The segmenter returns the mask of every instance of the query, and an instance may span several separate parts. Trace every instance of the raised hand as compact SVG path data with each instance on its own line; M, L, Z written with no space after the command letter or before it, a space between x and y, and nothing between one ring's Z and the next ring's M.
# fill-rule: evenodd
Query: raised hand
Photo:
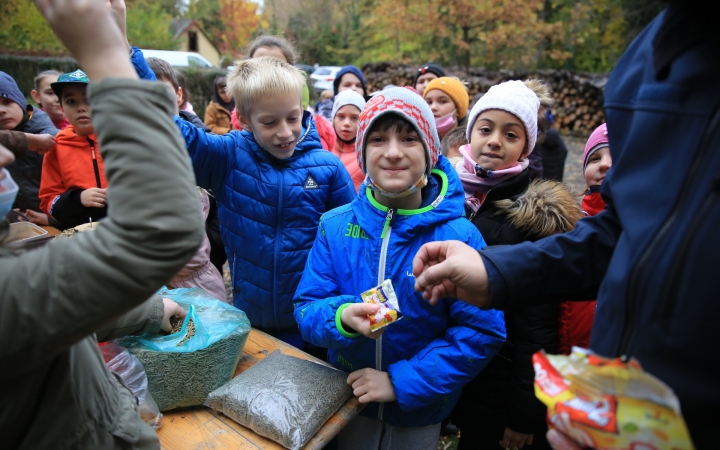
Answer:
M95 0L34 0L37 7L57 36L76 59L91 81L98 81L106 77L127 78L137 78L137 74L129 60L127 42L124 35L113 16L110 8L106 2Z

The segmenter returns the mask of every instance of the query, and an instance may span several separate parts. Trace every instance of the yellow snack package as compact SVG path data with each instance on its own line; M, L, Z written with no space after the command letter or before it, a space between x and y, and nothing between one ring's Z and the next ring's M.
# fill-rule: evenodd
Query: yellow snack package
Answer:
M402 315L400 311L398 301L392 283L391 279L386 279L379 285L360 294L364 303L372 303L380 305L380 308L376 314L368 316L370 320L370 330L375 331L384 327L401 319Z
M548 408L548 424L569 436L584 446L600 450L694 450L693 445L680 411L679 401L672 390L661 381L643 370L636 360L607 359L594 354L588 350L574 347L571 355L546 355L543 351L533 354L533 364L535 371L535 394Z

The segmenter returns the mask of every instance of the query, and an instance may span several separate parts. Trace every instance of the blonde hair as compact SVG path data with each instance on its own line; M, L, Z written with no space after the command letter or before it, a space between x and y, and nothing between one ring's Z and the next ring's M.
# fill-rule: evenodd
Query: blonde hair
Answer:
M270 57L259 57L235 62L235 68L227 77L226 91L231 93L235 99L237 108L240 114L247 116L251 110L251 106L261 98L280 95L296 95L301 106L303 89L306 83L305 78L300 70L293 66L276 58Z

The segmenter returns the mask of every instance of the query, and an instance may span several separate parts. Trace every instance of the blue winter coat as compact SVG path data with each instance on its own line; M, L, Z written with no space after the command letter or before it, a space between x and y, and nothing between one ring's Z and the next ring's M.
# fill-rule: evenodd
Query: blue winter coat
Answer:
M530 243L483 252L490 278L493 307L503 308L509 302L523 303L598 298L591 343L592 350L610 357L625 355L637 358L644 368L667 383L678 395L681 407L696 448L717 448L718 407L720 403L720 307L717 302L720 297L720 232L720 65L717 44L708 39L693 45L672 61L667 79L657 79L653 64L653 41L664 17L663 13L633 42L614 69L605 88L605 108L613 165L600 191L608 206L601 214L580 220L575 231Z
M502 312L481 310L457 299L445 298L433 307L413 290L412 260L423 243L449 239L459 240L479 249L486 245L480 234L463 215L464 194L459 179L446 158L441 155L428 185L423 191L423 207L415 211L394 210L390 221L388 208L378 204L363 186L357 199L350 204L324 214L301 281L295 296L295 317L305 340L319 346L329 348L329 362L339 369L349 372L369 367L388 372L398 401L369 404L361 414L371 417L380 417L391 425L413 427L436 424L449 415L460 396L462 386L478 374L499 350L506 338ZM361 302L360 293L379 284L380 279L392 279L403 318L389 326L377 341L361 336L353 337L337 329L336 319L343 304ZM387 246L384 275L379 277L384 240Z
M245 312L253 325L274 332L297 332L297 325L293 318L292 298L301 276L322 214L332 209L350 202L356 196L352 180L340 159L323 149L309 114L304 114L302 135L291 158L284 160L277 160L259 146L252 133L233 131L224 135L208 134L176 116L175 120L182 133L191 157L198 185L212 190L217 201L222 240L228 256L233 286L234 305Z

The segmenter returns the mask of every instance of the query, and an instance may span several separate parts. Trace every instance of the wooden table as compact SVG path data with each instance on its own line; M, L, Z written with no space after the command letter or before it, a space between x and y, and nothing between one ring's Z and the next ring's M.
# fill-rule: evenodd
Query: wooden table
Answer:
M51 226L47 225L40 225L40 227L44 229L48 232L48 236L54 236L60 234L61 232L60 230Z
M242 426L225 416L206 407L198 407L172 410L165 413L161 428L157 431L163 450L218 449L247 449L268 450L283 449L283 446L256 434L251 430ZM252 329L249 335L234 376L244 371L277 349L284 354L329 365L263 332ZM322 449L346 424L356 416L363 407L353 395L321 428L305 447L306 450Z

